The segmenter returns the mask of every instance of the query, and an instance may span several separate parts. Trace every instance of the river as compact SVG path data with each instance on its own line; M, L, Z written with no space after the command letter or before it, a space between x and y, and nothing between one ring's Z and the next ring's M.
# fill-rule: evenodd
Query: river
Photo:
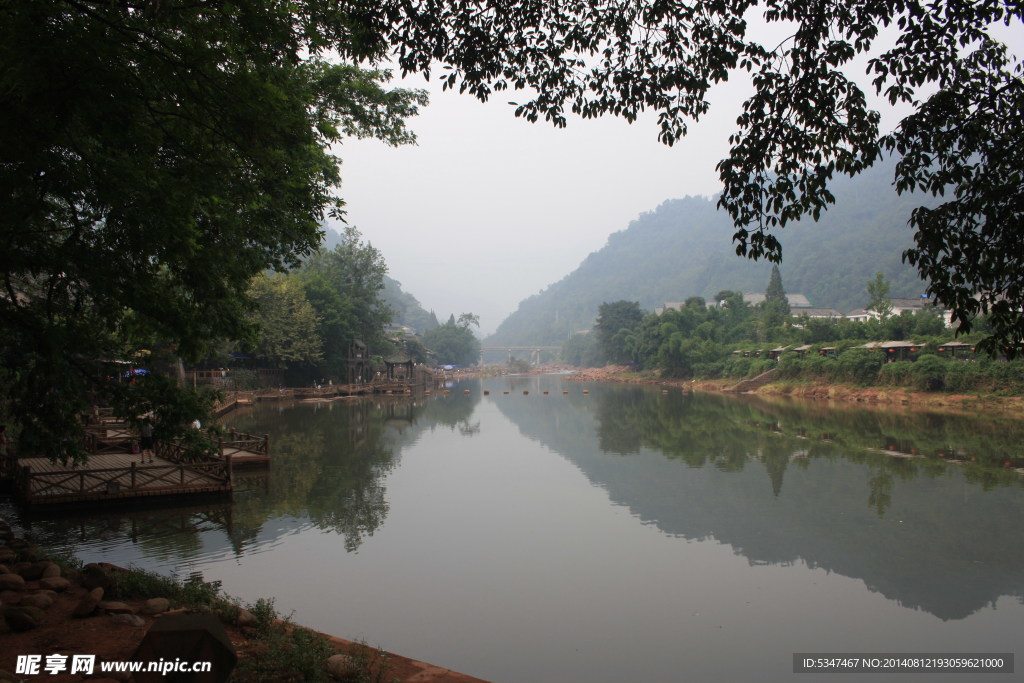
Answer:
M278 610L304 625L497 682L596 681L837 681L849 676L793 674L793 653L1013 653L1024 630L1024 477L1005 466L1021 458L1024 426L1015 421L699 394L641 386L567 382L556 376L463 380L446 395L307 403L261 403L224 418L237 429L271 434L272 461L269 473L239 476L234 502L180 508L19 520L34 537L75 550L83 560L138 566L184 577L198 572L244 602L272 596ZM977 680L976 675L942 674L942 681ZM899 681L934 680L934 675L904 674Z

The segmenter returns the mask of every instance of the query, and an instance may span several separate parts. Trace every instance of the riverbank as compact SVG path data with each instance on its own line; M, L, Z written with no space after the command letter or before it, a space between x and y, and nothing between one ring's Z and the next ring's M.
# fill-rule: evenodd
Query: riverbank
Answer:
M186 613L205 613L222 625L238 657L232 681L293 680L386 681L390 683L487 683L476 678L360 643L308 630L277 618L272 601L261 601L245 610L229 602L216 586L192 582L181 583L146 572L128 570L104 563L83 566L68 558L53 558L26 539L16 537L6 522L0 523L0 683L43 680L52 683L79 681L129 681L132 677L125 672L100 673L102 663L137 662L139 645L156 622ZM73 655L92 655L94 671L71 673L70 661ZM18 670L18 656L40 656L37 674ZM196 656L194 652L171 651L162 655L188 662ZM44 668L52 656L64 656L63 665L50 674Z
M915 392L900 388L880 387L863 387L841 384L780 382L768 383L751 393L768 397L786 397L816 401L825 400L846 402L886 408L904 406L976 414L980 413L1024 417L1024 397L1012 396L977 395L936 392ZM566 380L613 382L651 385L717 393L725 393L739 381L734 379L700 380L685 380L661 377L653 373L638 372L627 366L608 366L601 368L579 368Z

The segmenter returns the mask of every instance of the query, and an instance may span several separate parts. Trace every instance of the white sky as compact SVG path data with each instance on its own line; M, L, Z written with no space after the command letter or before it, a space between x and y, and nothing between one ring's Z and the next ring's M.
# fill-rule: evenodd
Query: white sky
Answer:
M513 116L515 93L484 103L412 78L401 85L431 89L431 104L409 123L418 136L418 146L391 148L376 140L348 140L341 149L343 183L340 195L347 201L348 220L384 255L392 276L428 310L434 310L443 323L450 313L474 312L480 316L482 333L489 333L525 299L572 272L588 254L601 248L610 233L624 229L642 212L652 210L665 200L690 194L712 195L720 188L714 166L727 152L728 128L715 121L692 127L688 136L671 148L659 143L655 116L629 126L623 119L571 120L567 128L557 129L547 122L531 123ZM734 122L739 103L724 119ZM720 120L726 108L721 105L715 109Z
M728 139L750 87L738 74L735 81L717 86L710 94L711 110L706 119L690 126L688 136L670 148L659 143L655 113L631 125L614 116L590 121L571 117L567 128L557 129L543 120L533 124L513 116L517 92L498 92L487 104L453 91L442 92L435 79L428 83L418 76L392 81L394 87L427 88L432 102L407 123L418 135L418 146L391 148L376 140L349 140L336 151L342 160L342 197L347 203L347 218L385 257L391 275L443 322L451 314L470 312L479 315L483 335L490 334L524 300L571 273L588 254L601 248L611 233L627 228L630 221L666 200L691 195L713 196L721 188L714 167L728 152ZM785 33L781 26L772 26L772 39ZM846 73L863 74L864 66L853 66Z

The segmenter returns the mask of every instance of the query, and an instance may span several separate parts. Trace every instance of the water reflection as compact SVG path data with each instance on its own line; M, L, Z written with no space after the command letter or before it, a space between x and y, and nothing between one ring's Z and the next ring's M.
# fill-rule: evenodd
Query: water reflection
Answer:
M643 387L594 387L588 397L577 390L563 401L497 401L500 408L528 437L540 441L570 460L614 501L666 534L693 540L713 539L727 544L754 564L804 564L864 580L866 585L907 607L925 610L944 619L961 619L1005 595L1024 596L1024 546L1018 527L1023 512L1021 475L1002 466L1017 456L1024 431L1017 422L909 412L878 411L705 395L666 394Z
M50 542L128 544L158 565L168 560L186 565L198 558L234 558L240 565L248 555L274 553L288 538L312 530L339 541L347 555L358 555L369 539L386 528L392 504L387 486L407 453L436 460L421 468L454 467L458 457L473 459L478 478L459 480L459 504L416 490L416 505L474 512L511 490L530 491L535 481L550 475L551 460L572 463L606 498L670 540L711 541L726 545L752 565L805 566L855 578L896 603L949 620L960 620L1005 596L1024 597L1024 542L1016 527L1024 515L1021 476L1005 465L1018 464L1024 428L1016 422L898 411L865 411L850 407L663 392L648 387L563 384L558 379L522 377L460 383L444 396L262 405L230 416L231 425L243 431L273 434L270 474L240 477L234 503L167 510L29 520L33 533ZM395 537L394 547L419 547L419 556L393 555L366 572L374 576L396 563L421 562L440 541ZM560 459L530 455L534 467L524 479L493 475L501 461L524 463L525 452L560 455ZM444 529L450 557L460 555L457 522ZM566 506L550 505L550 526L556 529ZM508 542L511 532L496 522L487 532ZM487 442L489 461L474 450ZM425 441L435 445L429 454L417 449ZM418 479L403 490L427 486ZM516 563L535 561L517 554ZM536 528L538 545L546 530ZM442 430L451 438L433 439Z

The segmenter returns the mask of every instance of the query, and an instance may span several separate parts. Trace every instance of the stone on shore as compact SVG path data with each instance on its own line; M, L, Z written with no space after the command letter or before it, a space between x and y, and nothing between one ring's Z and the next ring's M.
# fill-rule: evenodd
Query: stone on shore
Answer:
M18 632L25 631L35 628L42 624L45 618L45 614L42 609L36 607L20 605L4 609L3 614L4 619L11 629Z
M124 624L136 627L145 625L146 623L145 619L137 615L129 613L115 613L110 616L113 622Z
M23 606L30 606L37 607L41 609L45 609L53 605L54 599L47 593L42 592L22 596L19 604Z
M25 589L25 580L20 574L14 573L6 573L4 574L0 574L0 591L7 590L20 591Z
M170 607L168 599L159 597L146 600L139 610L140 613L146 615L155 615L165 613Z
M71 584L69 580L65 578L57 576L58 577L47 577L40 579L39 583L40 587L51 591L60 592L66 591L70 588Z
M82 586L88 589L101 588L108 588L113 584L113 580L108 571L103 567L96 563L88 563L82 569L80 575L80 579Z
M98 607L107 612L113 614L129 614L134 613L134 609L124 602L116 601L104 601L99 603Z
M104 591L103 588L94 588L84 595L71 614L75 617L86 617L92 614L96 609L102 599Z

